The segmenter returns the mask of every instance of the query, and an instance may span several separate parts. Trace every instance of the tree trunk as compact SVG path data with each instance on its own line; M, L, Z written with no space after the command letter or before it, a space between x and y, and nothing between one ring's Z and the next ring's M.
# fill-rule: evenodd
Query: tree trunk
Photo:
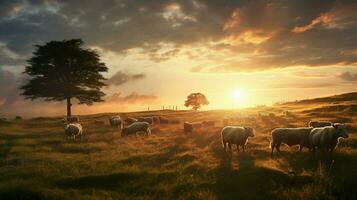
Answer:
M69 97L67 97L67 117L71 117L71 106L72 106L71 102L71 98Z

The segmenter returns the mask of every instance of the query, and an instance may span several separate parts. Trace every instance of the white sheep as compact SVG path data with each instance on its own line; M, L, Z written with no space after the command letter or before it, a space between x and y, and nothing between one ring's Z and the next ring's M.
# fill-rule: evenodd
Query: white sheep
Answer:
M76 136L80 136L80 138L82 138L83 130L82 126L80 125L82 124L76 123L70 123L66 124L65 122L64 127L65 134L69 139L69 137L73 137L74 141L76 137Z
M138 120L140 122L146 122L150 124L153 124L153 117L139 117Z
M299 151L302 151L303 147L310 147L309 142L309 137L310 131L314 128L308 127L302 127L298 128L277 128L271 131L272 138L270 146L271 146L271 155L272 157L273 153L275 147L279 153L281 153L280 149L280 145L283 143L287 144L288 146L299 145Z
M341 137L344 138L348 138L348 135L347 128L344 124L336 123L331 126L322 127L314 128L311 132L309 137L311 144L312 147L315 152L316 147L317 148L324 150L330 150L330 152L333 152L338 143L338 139Z
M137 119L128 117L129 118L125 118L124 121L127 125L129 125L133 123L139 121Z
M239 151L239 146L242 146L243 152L245 151L245 146L248 141L248 137L254 137L254 133L253 128L249 127L231 126L227 126L223 128L221 132L221 137L225 152L226 152L226 147L227 143L230 150L231 151L232 150L231 147L232 144L235 144L237 148L238 153Z
M144 132L148 135L150 135L151 134L150 125L148 122L135 122L133 123L127 127L122 129L122 136L128 136L126 135L136 134L138 132Z
M120 116L112 116L109 118L109 122L111 126L115 127L119 127L121 130L123 127L123 122Z
M332 122L324 121L310 121L309 123L309 127L317 128L318 127L332 126L333 124Z

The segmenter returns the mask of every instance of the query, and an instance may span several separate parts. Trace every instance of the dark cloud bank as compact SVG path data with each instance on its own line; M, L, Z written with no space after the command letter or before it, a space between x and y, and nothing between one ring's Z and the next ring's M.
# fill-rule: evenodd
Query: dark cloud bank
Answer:
M292 66L297 65L322 66L338 64L356 65L357 59L357 11L357 2L350 0L295 0L259 1L241 0L232 1L198 0L176 1L152 0L108 0L99 2L94 0L82 1L77 0L59 1L54 0L10 1L0 1L0 42L6 50L14 53L19 56L17 59L0 51L1 64L16 64L15 60L19 60L29 55L33 48L33 44L47 41L81 37L90 45L100 46L105 49L117 52L123 52L132 48L142 48L143 52L156 61L170 58L180 52L181 47L192 45L202 45L208 48L226 50L237 55L245 55L245 61L236 61L232 59L223 60L222 65L210 67L210 71L252 71ZM171 44L172 49L163 54L159 52L165 44ZM207 70L204 66L199 70Z

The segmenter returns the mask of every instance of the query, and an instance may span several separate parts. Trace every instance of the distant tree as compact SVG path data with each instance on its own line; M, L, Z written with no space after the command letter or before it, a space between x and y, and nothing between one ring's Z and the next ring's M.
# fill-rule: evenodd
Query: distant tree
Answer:
M206 105L210 104L209 103L205 95L201 93L191 93L187 98L184 105L187 107L192 107L193 110L197 110L201 108L202 106Z
M91 105L95 102L103 101L102 98L105 94L99 89L107 84L103 82L105 79L101 74L101 72L106 72L108 69L104 63L100 61L99 55L93 50L81 48L84 43L81 39L70 39L72 40L52 41L42 45L35 45L36 49L33 53L33 57L28 60L24 73L30 76L30 79L23 85L20 88L26 99L32 99L42 98L48 101L61 101L66 100L67 104L67 116L71 116L71 99L76 98L79 102L79 104L84 104Z

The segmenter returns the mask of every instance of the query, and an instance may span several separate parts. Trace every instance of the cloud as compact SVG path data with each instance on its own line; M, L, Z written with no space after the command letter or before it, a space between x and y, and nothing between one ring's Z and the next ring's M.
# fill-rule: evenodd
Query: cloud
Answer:
M106 83L109 85L119 86L131 81L135 81L138 80L143 79L147 76L143 73L139 73L135 74L122 72L123 71L117 71L112 77L108 79Z
M299 27L294 27L292 31L292 32L297 33L301 33L309 30L313 28L319 24L328 24L332 22L332 19L334 16L330 14L323 14L321 15L315 19L311 21L311 23L307 25Z
M295 76L305 78L321 78L328 77L329 75L328 73L320 72L314 72L308 71L310 72L302 71L298 71L291 73Z
M106 102L110 103L121 104L139 104L137 103L153 104L158 103L158 97L154 95L150 95L138 94L137 92L133 92L130 94L126 96L119 92L118 93L114 93L114 94L106 98Z
M209 63L208 71L219 72L257 71L301 65L314 66L339 65L357 65L357 58L354 53L357 39L356 11L357 3L349 0L310 0L245 1L217 1L213 0L173 1L158 0L154 1L108 0L99 6L97 1L89 0L84 4L80 0L68 1L0 1L0 12L3 17L0 21L0 43L5 44L5 48L22 58L30 56L34 43L42 43L52 40L59 40L82 37L89 46L97 46L103 49L125 54L132 49L142 49L141 53L147 55L152 61L159 62L175 59L183 50L198 46L202 51L199 57ZM0 51L0 64L15 64L11 56ZM214 54L221 54L222 64L217 65ZM187 55L195 54L194 50L186 50ZM230 61L236 57L242 57L239 61ZM202 67L203 72L208 68Z
M340 78L346 81L357 81L357 73L348 72L344 72L340 74L339 77Z
M271 88L280 89L306 89L319 88L323 88L327 87L336 86L336 84L333 84L329 82L319 83L307 83L295 82L291 82L289 83L283 83L271 84L270 86Z

